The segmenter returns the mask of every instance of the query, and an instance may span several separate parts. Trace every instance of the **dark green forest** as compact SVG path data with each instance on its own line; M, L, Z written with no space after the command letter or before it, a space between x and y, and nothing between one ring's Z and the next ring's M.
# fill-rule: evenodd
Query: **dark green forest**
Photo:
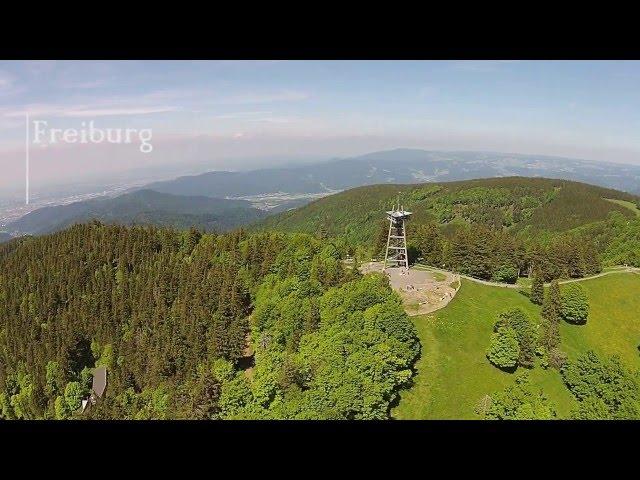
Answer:
M330 242L299 234L247 233L239 231L221 235L147 227L106 226L95 222L43 237L18 239L0 246L0 412L4 419L71 418L175 419L258 418L387 418L398 389L409 383L419 346L414 327L403 311L399 299L381 275L362 277L342 266L340 249ZM106 365L109 380L105 396L83 415L78 412L81 400L88 394L94 366Z

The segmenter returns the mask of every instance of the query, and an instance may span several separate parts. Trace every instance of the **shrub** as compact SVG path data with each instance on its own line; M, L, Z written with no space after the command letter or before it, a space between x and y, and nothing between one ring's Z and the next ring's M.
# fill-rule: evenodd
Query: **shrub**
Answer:
M515 267L506 265L499 268L493 275L493 280L497 282L507 283L512 284L516 283L518 276L518 271Z
M566 353L557 348L554 348L549 351L547 361L548 359L548 365L553 368L559 370L567 363L568 357Z
M491 397L491 402L488 406L488 411L483 417L487 419L544 420L549 420L557 417L555 408L541 390L532 385L527 372L524 372L517 375L513 384L506 387L503 391L494 393ZM478 409L477 413L481 414Z

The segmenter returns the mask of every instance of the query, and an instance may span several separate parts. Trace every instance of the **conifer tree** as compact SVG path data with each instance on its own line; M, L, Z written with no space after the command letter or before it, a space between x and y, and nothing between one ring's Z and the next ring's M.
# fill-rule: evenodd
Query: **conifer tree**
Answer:
M530 297L531 302L537 305L542 305L544 298L544 283L543 278L540 272L536 271L533 276L531 288Z
M559 324L561 316L562 302L558 280L553 280L548 291L544 297L542 312L543 324L541 339L541 344L549 351L560 344L560 339Z

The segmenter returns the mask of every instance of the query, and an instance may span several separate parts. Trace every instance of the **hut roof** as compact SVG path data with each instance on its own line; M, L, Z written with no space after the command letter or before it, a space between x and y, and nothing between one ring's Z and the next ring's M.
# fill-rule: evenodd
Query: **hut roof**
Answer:
M97 367L94 371L92 389L95 393L97 397L101 397L103 394L106 387L106 367Z

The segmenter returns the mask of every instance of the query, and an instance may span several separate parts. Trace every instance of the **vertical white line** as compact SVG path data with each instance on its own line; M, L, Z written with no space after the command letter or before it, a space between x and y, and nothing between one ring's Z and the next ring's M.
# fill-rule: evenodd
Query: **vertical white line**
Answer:
M25 135L26 141L25 146L26 148L25 153L26 151L25 166L25 195L26 205L30 204L29 203L29 149L30 145L29 118L29 114L28 111L25 115L26 137Z

